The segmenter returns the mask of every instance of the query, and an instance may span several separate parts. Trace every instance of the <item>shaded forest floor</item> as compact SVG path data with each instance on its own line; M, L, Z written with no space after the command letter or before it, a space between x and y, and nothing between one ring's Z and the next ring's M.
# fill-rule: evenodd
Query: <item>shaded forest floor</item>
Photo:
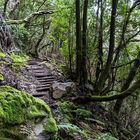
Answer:
M116 136L120 137L122 135L123 139L127 139L126 135L131 135L131 132L126 130L122 127L120 122L124 120L118 120L118 118L114 116L115 115L105 108L104 104L90 102L85 104L83 103L74 102L70 99L75 96L79 94L78 89L78 85L75 90L69 91L65 91L65 96L59 97L58 99L54 99L52 93L52 83L58 82L67 84L68 79L64 77L62 73L61 73L49 62L36 59L29 59L29 58L25 61L23 61L25 57L21 55L12 53L13 56L1 57L1 66L0 73L5 77L1 81L1 85L7 85L16 88L16 89L25 91L33 95L34 97L42 99L49 105L52 111L54 118L57 123L59 131L55 134L49 134L51 137L40 135L37 140L57 139L72 140L92 140L96 139L101 140L105 137L105 140L111 139L112 140L116 140ZM119 136L118 135L118 130L120 131ZM124 134L125 131L125 136Z

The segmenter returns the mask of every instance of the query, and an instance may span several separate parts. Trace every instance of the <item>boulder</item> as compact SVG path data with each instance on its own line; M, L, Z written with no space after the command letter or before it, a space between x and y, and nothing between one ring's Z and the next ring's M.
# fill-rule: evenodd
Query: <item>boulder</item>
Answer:
M38 135L40 135L43 131L47 134L51 133L55 133L57 130L57 126L55 120L52 116L51 110L50 108L43 100L36 98L29 94L23 91L20 91L9 86L0 86L0 136L2 136L6 138L13 138L23 140L27 139L28 140L38 140Z
M65 82L67 83L57 82L55 81L52 85L51 92L52 96L54 99L58 99L67 94L69 94L73 92L74 90L75 92L76 87L74 82Z

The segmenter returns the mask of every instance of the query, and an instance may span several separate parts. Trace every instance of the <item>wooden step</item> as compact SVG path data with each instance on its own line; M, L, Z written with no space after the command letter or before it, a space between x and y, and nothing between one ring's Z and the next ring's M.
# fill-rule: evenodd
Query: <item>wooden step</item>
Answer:
M28 70L42 70L44 68L39 66L37 67L27 67Z
M36 88L46 87L50 87L50 84L40 84L42 85L37 85Z
M38 69L40 70L36 69L31 70L35 73L43 73L47 71L43 69Z
M50 89L50 85L49 87L44 87L36 88L37 93L38 92L43 91L48 91Z
M28 63L40 63L42 61L40 60L28 60Z
M52 78L48 78L48 77L44 79L43 78L45 77L37 77L37 81L41 82L39 81L41 80L45 80L47 82L52 82L56 80L57 79L50 77ZM40 80L40 78L41 78L41 79Z
M52 82L52 80L49 80L49 81L46 79L39 79L37 80L41 83L46 82L47 83L48 82Z
M39 64L39 62L28 62L27 64L30 66L40 65Z
M48 80L51 76L52 78L52 75L45 73L47 74L43 73L45 74L34 74L35 77L40 77L40 78L44 77L48 77Z
M35 94L31 94L35 97L40 97L45 95L49 93L47 92L39 92Z
M53 81L39 81L39 83L43 85L44 84L48 84L52 85Z

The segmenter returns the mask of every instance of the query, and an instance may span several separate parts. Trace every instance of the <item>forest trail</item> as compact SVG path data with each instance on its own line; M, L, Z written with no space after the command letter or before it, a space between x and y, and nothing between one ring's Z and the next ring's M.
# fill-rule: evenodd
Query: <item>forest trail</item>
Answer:
M49 95L49 91L51 86L54 81L57 81L57 79L56 75L53 74L52 70L47 67L43 64L42 65L42 61L40 60L32 59L28 61L27 66L28 71L34 76L37 82L38 83L35 83L36 92L35 93L31 93L34 97L38 97L41 98L45 96L48 96Z

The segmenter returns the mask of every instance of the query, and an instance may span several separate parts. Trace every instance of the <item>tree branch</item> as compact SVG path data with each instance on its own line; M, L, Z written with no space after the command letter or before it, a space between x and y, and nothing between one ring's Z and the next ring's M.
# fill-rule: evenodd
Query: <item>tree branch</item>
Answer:
M102 102L106 101L104 102L111 101L119 99L123 99L131 95L139 88L140 88L140 79L134 83L130 88L124 91L119 94L106 96L85 96L87 97L83 96L77 97L72 98L73 101L80 102L84 102L85 103L95 101Z
M53 14L53 11L38 11L40 12L35 12L31 14L27 17L23 19L17 20L7 20L6 22L9 24L24 24L29 22L32 18L36 16L40 16L48 14Z

